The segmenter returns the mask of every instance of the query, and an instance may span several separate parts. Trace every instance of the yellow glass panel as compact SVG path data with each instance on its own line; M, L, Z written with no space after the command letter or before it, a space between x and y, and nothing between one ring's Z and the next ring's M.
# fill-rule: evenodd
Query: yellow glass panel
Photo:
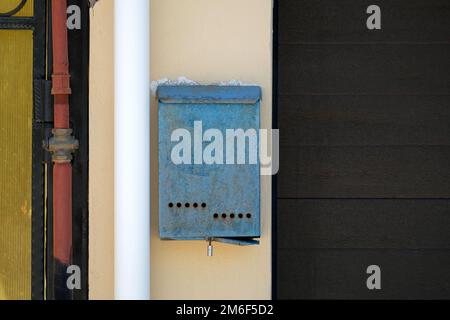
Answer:
M0 11L1 13L8 12L12 10L18 6L20 4L21 0L0 0ZM16 14L13 16L24 17L28 17L33 16L33 10L34 0L27 0L27 1L24 7Z
M32 96L33 58L33 36L32 31L22 30L0 30L0 299L31 299L31 246L32 162L32 120L33 100Z

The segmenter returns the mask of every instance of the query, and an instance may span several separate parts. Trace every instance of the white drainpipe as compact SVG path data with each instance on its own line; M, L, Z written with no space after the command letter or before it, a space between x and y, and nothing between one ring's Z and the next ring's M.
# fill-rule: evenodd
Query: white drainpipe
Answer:
M150 142L150 9L150 0L115 0L115 138L115 299L150 299Z

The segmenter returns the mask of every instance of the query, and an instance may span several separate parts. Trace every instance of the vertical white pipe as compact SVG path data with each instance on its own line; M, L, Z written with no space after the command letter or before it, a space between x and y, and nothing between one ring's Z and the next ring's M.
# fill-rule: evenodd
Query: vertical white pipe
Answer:
M149 93L150 83L150 7L150 0L115 0L115 182L115 299L150 299L150 138L150 97Z

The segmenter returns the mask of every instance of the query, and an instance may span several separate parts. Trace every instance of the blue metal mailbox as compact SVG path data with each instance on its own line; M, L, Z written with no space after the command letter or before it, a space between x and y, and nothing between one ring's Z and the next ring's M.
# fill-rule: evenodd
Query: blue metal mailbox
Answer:
M259 243L252 238L260 238L260 178L258 150L260 121L260 105L261 89L256 86L166 86L162 85L157 90L159 137L158 143L159 161L159 231L161 239L174 239L183 240L206 239L243 245ZM245 153L245 163L239 162L238 158L241 151ZM245 133L243 141L236 137L238 132ZM213 163L205 157L209 155L215 156ZM216 148L212 151L212 141Z

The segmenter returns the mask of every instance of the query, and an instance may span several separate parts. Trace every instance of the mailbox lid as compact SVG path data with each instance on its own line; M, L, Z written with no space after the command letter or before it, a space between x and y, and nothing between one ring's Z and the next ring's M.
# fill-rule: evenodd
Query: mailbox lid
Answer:
M177 104L175 103L190 104L200 104L204 103L225 104L254 104L260 101L261 97L261 88L258 86L230 86L208 85L200 85L196 86L190 85L177 86L173 85L163 85L158 87L157 94L158 101L161 103Z

